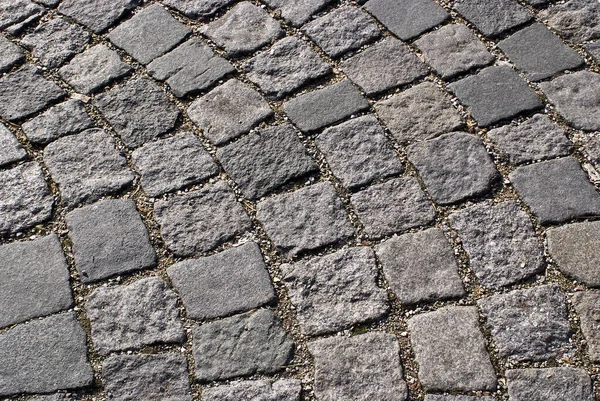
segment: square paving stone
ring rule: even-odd
[[[67,93],[55,83],[46,80],[42,75],[39,69],[31,65],[26,65],[18,70],[8,74],[0,78],[0,100],[0,118],[10,121],[18,120],[29,116],[36,113],[52,103],[61,99]]]
[[[425,64],[402,42],[392,37],[386,37],[385,39],[369,47],[363,51],[341,62],[340,67],[353,82],[361,87],[369,96],[400,86],[410,83],[427,75],[428,70]]]
[[[284,32],[279,23],[269,15],[267,11],[247,1],[244,1],[237,4],[232,8],[222,17],[201,28],[201,32],[217,44],[217,46],[222,47],[229,56],[233,57],[237,57],[252,53],[262,47],[283,36]]]
[[[402,173],[404,169],[397,154],[386,137],[383,129],[375,117],[371,115],[356,118],[327,129],[315,139],[316,144],[325,155],[327,161],[335,176],[339,178],[348,189],[356,189],[375,180]]]
[[[423,401],[497,401],[497,399],[493,397],[484,396],[480,397],[475,396],[457,395],[426,395]]]
[[[430,64],[442,77],[446,79],[478,67],[482,67],[490,64],[495,60],[494,56],[490,53],[484,43],[478,39],[476,35],[465,25],[461,24],[450,24],[423,36],[414,43],[422,52],[426,62]]]
[[[90,364],[87,359],[86,336],[84,331],[78,322],[73,311],[63,314],[55,315],[21,325],[0,334],[0,396],[15,395],[21,393],[47,393],[62,389],[73,389],[92,385],[94,381],[94,373]]]
[[[416,180],[412,177],[393,178],[386,182],[374,185],[352,195],[351,201],[367,233],[372,240],[420,226],[432,223],[435,218],[435,212],[430,202]]]
[[[136,209],[134,200],[115,200],[109,199],[72,211],[66,215],[66,219],[70,237],[73,243],[73,250],[76,266],[81,276],[80,280],[85,283],[97,281],[114,275],[121,274],[136,270],[155,267],[157,260],[156,255],[148,239],[148,233]]]
[[[102,377],[105,389],[110,400],[119,401],[153,400],[160,401],[192,401],[186,357],[178,354],[147,354],[145,355],[115,355],[104,361],[102,368]]]
[[[409,40],[434,27],[440,24],[451,16],[433,0],[370,0],[364,6],[366,10],[374,16],[394,34],[404,41]]]
[[[217,145],[221,145],[247,132],[264,120],[272,116],[273,112],[264,98],[256,91],[247,85],[236,79],[232,79],[196,100],[191,104],[187,111],[190,118],[203,132],[207,138]]]
[[[367,401],[371,400],[386,401],[403,401],[407,399],[407,388],[400,363],[398,342],[395,336],[379,332],[375,332],[351,337],[333,337],[312,342],[308,344],[309,349],[315,360],[315,378],[314,391],[320,401]]]
[[[0,35],[0,73],[10,70],[15,65],[25,61],[25,55],[22,49],[17,46],[12,42],[8,39],[2,35]]]
[[[191,259],[177,263],[167,270],[170,280],[182,299],[189,318],[201,320],[227,316],[236,313],[245,312],[272,302],[277,299],[265,264],[259,248],[256,243],[251,242],[208,257]]]
[[[0,0],[0,30],[15,36],[28,26],[39,19],[44,14],[44,8],[36,4],[29,0]]]
[[[118,47],[124,50],[140,63],[145,65],[172,49],[186,37],[190,33],[189,29],[172,17],[161,5],[153,4],[140,11],[129,20],[123,23],[109,33],[107,37],[110,41]]]
[[[411,318],[407,322],[411,337],[411,341],[416,360],[419,366],[418,376],[425,391],[492,391],[496,388],[497,380],[495,372],[486,349],[486,343],[478,323],[479,315],[476,307],[466,307],[448,306],[435,311],[421,314]]]
[[[377,246],[375,250],[382,265],[385,277],[392,290],[403,304],[415,304],[423,302],[435,302],[452,298],[459,298],[465,295],[463,284],[458,272],[458,267],[454,255],[454,250],[444,235],[442,229],[432,228],[426,230],[391,238]]]
[[[449,96],[440,90],[437,86],[430,82],[424,82],[389,98],[380,101],[375,104],[375,109],[392,134],[402,145],[435,137],[449,132],[461,127],[463,123],[457,109],[453,106]]]
[[[252,401],[300,401],[301,391],[301,381],[292,379],[282,379],[272,382],[264,380],[234,382],[230,384],[213,387],[204,389],[202,393],[202,401],[237,401],[241,400]]]
[[[232,3],[235,0],[163,0],[162,3],[177,10],[192,19],[197,19],[209,17],[220,9]]]
[[[286,264],[281,266],[284,276],[284,282],[288,290],[291,302],[295,307],[302,332],[306,335],[317,335],[339,331],[355,325],[379,319],[389,312],[389,306],[386,291],[376,285],[378,271],[373,251],[367,247],[355,247],[341,250],[329,255],[292,265]]]
[[[186,340],[182,324],[180,320],[176,294],[167,288],[165,282],[159,277],[151,277],[139,280],[127,286],[101,287],[95,291],[86,300],[86,310],[90,320],[92,337],[95,351],[102,355],[106,355],[114,351],[122,351],[141,348],[145,346],[166,343],[180,343]]]
[[[497,288],[516,283],[542,271],[544,267],[543,249],[536,237],[534,228],[528,215],[520,208],[518,203],[511,201],[506,201],[495,205],[490,202],[481,203],[453,213],[449,217],[449,222],[458,233],[464,248],[469,256],[470,266],[484,287]]]
[[[106,118],[113,128],[120,136],[128,147],[136,148],[168,131],[173,128],[179,116],[179,112],[177,108],[157,85],[148,79],[143,77],[129,81],[125,84],[114,87],[109,91],[95,97],[94,104]]]
[[[260,129],[253,132],[237,141],[218,150],[217,155],[224,169],[239,186],[244,195],[251,199],[257,199],[291,181],[307,175],[318,170],[318,166],[308,155],[304,146],[291,124]]]
[[[331,67],[305,42],[293,36],[278,41],[269,49],[260,53],[244,64],[244,69],[249,79],[260,87],[265,94],[276,99],[279,99],[291,93],[309,82],[328,75],[331,71]]]
[[[542,361],[561,356],[569,342],[570,330],[567,305],[565,295],[558,286],[541,286],[523,290],[518,290],[503,294],[495,295],[479,300],[478,304],[486,318],[499,355],[514,361]]]
[[[226,60],[216,55],[208,45],[194,37],[168,53],[152,61],[147,68],[149,74],[156,79],[166,82],[176,97],[183,97],[208,88],[225,76],[235,71],[234,67]]]
[[[553,29],[558,32],[565,38],[575,43],[579,43],[600,38],[600,26],[598,22],[600,18],[600,4],[594,0],[568,0],[568,1],[557,3],[539,13],[539,18],[545,22]]]
[[[19,142],[12,132],[7,129],[4,125],[0,124],[0,166],[6,165],[25,159],[27,156],[27,152],[23,148]]]
[[[0,210],[0,235],[14,234],[20,231],[34,226],[47,220],[51,217],[54,202],[47,183],[45,182],[43,172],[36,162],[28,162],[17,166],[9,170],[0,170]]]
[[[301,95],[285,103],[283,106],[284,111],[295,125],[304,132],[313,131],[344,119],[354,114],[369,108],[369,103],[356,88],[352,85],[351,81],[345,79],[339,83]]]
[[[453,8],[472,23],[485,35],[491,37],[497,36],[509,30],[525,23],[532,19],[533,15],[529,13],[525,7],[520,4],[515,0],[458,0]]]
[[[347,215],[342,202],[329,182],[322,182],[292,192],[275,196],[258,203],[257,208],[257,217],[262,223],[267,233],[273,241],[277,249],[286,257],[293,257],[305,251],[309,251],[346,240],[355,233]]]
[[[64,205],[70,208],[75,207],[80,204],[91,203],[105,195],[117,192],[130,185],[134,178],[125,158],[115,148],[115,141],[101,129],[91,129],[78,134],[61,138],[48,145],[44,150],[44,161],[53,179],[58,185],[61,192],[61,200]]]
[[[580,321],[581,329],[586,340],[587,344],[587,353],[592,361],[596,363],[600,361],[600,331],[597,330],[600,325],[600,291],[582,291],[574,294],[572,301]]]
[[[155,216],[161,227],[161,233],[168,248],[178,256],[187,256],[212,250],[224,243],[249,231],[252,227],[251,221],[226,183],[220,182],[206,186],[199,190],[179,195],[169,199],[156,202],[155,207]]]
[[[55,233],[32,241],[17,242],[0,247],[0,273],[4,279],[0,283],[0,328],[23,322],[30,319],[51,314],[70,308],[73,303],[69,281],[70,277],[66,261],[59,241]]]
[[[567,367],[557,367],[555,368],[538,369],[534,368],[514,370],[507,370],[506,375],[508,387],[508,393],[511,401],[595,401],[593,388],[591,380],[587,372],[582,369]]]
[[[280,322],[270,310],[260,309],[253,312],[234,316],[198,326],[193,329],[193,354],[195,362],[195,375],[198,380],[205,381],[220,380],[256,374],[272,374],[280,371],[292,357],[294,345],[291,339],[282,327]]]
[[[514,70],[507,66],[491,66],[474,75],[448,85],[450,89],[467,108],[470,113],[482,128],[506,119],[514,117],[521,113],[535,110],[541,108],[543,104],[538,96]]]
[[[303,24],[309,20],[311,16],[332,2],[332,0],[306,0],[289,2],[289,0],[264,0],[264,3],[270,7],[278,10],[286,21],[293,26],[297,27]]]
[[[542,162],[518,168],[509,175],[510,180],[521,197],[542,224],[561,223],[579,217],[596,216],[600,215],[600,197],[576,158],[567,157],[558,159]]]
[[[71,99],[52,107],[43,113],[22,124],[22,128],[28,138],[33,144],[40,145],[44,145],[54,140],[67,135],[78,133],[93,126],[94,122],[87,113],[83,103],[79,100]]]
[[[92,1],[70,0],[63,0],[58,8],[58,12],[72,18],[76,21],[84,25],[96,33],[100,33],[110,27],[128,11],[133,9],[142,3],[142,0],[96,0]]]
[[[461,132],[457,132],[444,135],[437,138],[413,144],[408,149],[409,160],[413,163],[421,176],[430,195],[435,202],[444,205],[455,203],[466,199],[483,195],[490,192],[493,184],[500,176],[493,162],[481,140],[473,135]]]

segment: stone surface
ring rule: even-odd
[[[281,267],[284,274],[284,280],[291,301],[295,308],[302,332],[306,335],[317,335],[339,331],[355,325],[379,319],[389,311],[389,307],[386,291],[376,285],[378,271],[373,251],[366,247],[355,247],[341,250],[328,255],[292,265],[286,264]]]
[[[182,299],[189,318],[201,320],[227,316],[236,313],[245,312],[272,302],[277,299],[265,264],[259,248],[256,243],[251,242],[208,257],[188,260],[177,263],[168,269],[168,275],[175,289]]]
[[[84,25],[96,33],[100,33],[116,23],[124,14],[142,3],[142,0],[97,0],[93,1],[67,0],[63,0],[58,8],[58,12],[71,18]]]
[[[311,16],[332,2],[332,0],[300,0],[291,2],[287,0],[263,0],[269,7],[277,9],[285,20],[293,26],[300,26],[309,20]]]
[[[215,144],[221,145],[247,132],[262,121],[272,116],[273,112],[266,101],[259,93],[237,79],[232,79],[193,102],[188,109],[188,114],[194,123],[202,130],[204,135]]]
[[[539,17],[545,21],[552,28],[557,31],[564,37],[572,42],[579,43],[594,39],[600,39],[600,4],[594,0],[569,0],[562,3],[558,3],[540,12]]]
[[[585,46],[586,50],[598,61],[600,61],[600,41],[594,41],[596,42],[589,43]],[[0,61],[1,64],[3,62],[1,61]],[[1,66],[0,69],[1,71]]]
[[[332,337],[312,342],[308,344],[309,349],[315,360],[315,382],[314,391],[319,400],[326,401],[365,401],[369,400],[390,401],[403,401],[407,399],[407,387],[402,377],[402,368],[400,364],[399,354],[400,350],[395,336],[380,332],[376,332],[350,337]]]
[[[484,35],[491,37],[497,36],[509,30],[525,23],[533,18],[526,8],[514,0],[458,0],[453,8],[468,20],[474,24]]]
[[[80,274],[80,280],[85,283],[97,281],[114,275],[121,274],[136,270],[155,267],[157,260],[156,255],[148,239],[148,233],[137,211],[133,200],[114,200],[110,199],[98,202],[92,205],[77,209],[67,214],[66,219],[70,237],[73,243],[73,250],[76,267]]]
[[[17,46],[8,39],[2,35],[0,35],[0,73],[10,70],[14,66],[19,63],[23,62],[25,58],[24,52]]]
[[[572,301],[580,321],[581,329],[587,342],[587,353],[592,361],[596,362],[600,361],[600,331],[597,329],[600,324],[600,291],[582,291],[574,294]]]
[[[44,8],[36,4],[29,0],[0,0],[0,31],[4,31],[12,35],[17,35],[25,28],[40,18],[44,12]]]
[[[241,400],[254,401],[300,401],[301,387],[301,381],[292,379],[282,379],[272,382],[264,380],[234,382],[226,385],[221,385],[203,390],[202,397],[202,401],[237,401]]]
[[[44,145],[54,140],[67,135],[78,133],[91,127],[95,124],[87,113],[83,103],[79,100],[71,99],[52,107],[43,113],[22,124],[22,128],[28,138],[33,144],[40,145]]]
[[[410,318],[407,323],[410,331],[412,347],[419,367],[418,376],[425,391],[462,391],[495,390],[497,383],[496,375],[485,346],[485,341],[478,324],[479,315],[476,307],[448,306],[435,311],[426,313]]]
[[[224,169],[239,186],[244,195],[251,199],[257,199],[293,180],[297,179],[319,170],[318,167],[308,155],[301,141],[292,126],[287,125],[259,129],[241,139],[218,150],[217,155]]]
[[[489,396],[485,396],[479,397],[475,396],[457,395],[426,395],[423,401],[496,401],[496,398]]]
[[[583,401],[594,401],[595,399],[591,380],[588,374],[582,369],[567,367],[556,367],[558,368],[537,369],[533,368],[527,369],[511,370],[507,370],[506,375],[508,387],[508,393],[511,401],[570,401],[574,400]]]
[[[0,124],[0,166],[7,165],[21,160],[27,158],[27,153],[20,144],[17,138],[4,125]]]
[[[231,189],[223,181],[203,187],[201,189],[156,202],[155,207],[155,216],[161,227],[161,233],[168,248],[179,256],[188,256],[198,253],[207,252],[236,237],[243,234],[252,228],[251,221],[237,201]]]
[[[179,11],[190,18],[196,19],[208,17],[220,9],[232,3],[234,0],[163,0],[162,3]]]
[[[195,375],[198,380],[203,381],[219,380],[255,374],[272,374],[279,371],[290,359],[293,353],[293,343],[291,339],[281,326],[280,322],[270,310],[260,309],[256,311],[231,317],[194,327],[192,334],[193,342],[193,354],[195,361]]]
[[[354,230],[348,218],[342,203],[329,182],[323,182],[288,193],[281,194],[258,203],[257,208],[257,217],[262,223],[266,232],[270,236],[278,250],[286,257],[293,257],[303,252],[318,249],[325,246],[346,240],[354,234]]]
[[[458,273],[458,267],[454,255],[454,250],[439,227],[394,237],[378,245],[375,249],[378,257],[383,267],[385,277],[392,290],[403,304],[415,304],[423,302],[435,302],[447,299],[462,297],[465,293],[461,279]]]

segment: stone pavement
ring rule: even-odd
[[[0,0],[0,400],[22,401],[594,401],[600,396],[600,0]]]

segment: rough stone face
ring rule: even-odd
[[[508,393],[511,401],[570,401],[574,400],[583,401],[595,401],[592,383],[588,374],[582,369],[567,367],[558,367],[556,368],[538,369],[532,368],[528,369],[510,370],[506,370],[506,375],[508,387]]]
[[[458,268],[453,249],[441,230],[437,228],[433,228],[392,238],[375,247],[376,252],[383,266],[385,276],[392,290],[403,304],[414,304],[422,302],[434,302],[446,299],[462,297],[465,293],[461,279],[458,273]]]
[[[232,79],[193,102],[188,109],[188,114],[193,122],[202,130],[204,135],[215,144],[221,145],[247,132],[262,121],[273,115],[273,111],[259,93],[237,79]]]
[[[587,352],[591,360],[594,362],[600,361],[600,332],[596,329],[600,324],[600,291],[582,291],[574,294],[572,301],[580,320],[581,328],[587,342]]]
[[[0,0],[0,30],[4,31],[12,35],[16,35],[25,28],[30,25],[42,16],[44,12],[44,8],[36,4],[29,0]]]
[[[341,201],[336,194],[331,183],[323,182],[291,192],[279,195],[260,202],[257,206],[257,218],[262,222],[267,233],[271,238],[280,252],[287,257],[294,257],[302,252],[317,249],[321,247],[346,240],[354,234],[353,228],[348,218]]]
[[[2,166],[16,162],[26,158],[28,153],[24,150],[15,136],[4,125],[0,124],[0,166]]]
[[[450,98],[432,83],[425,82],[393,96],[388,99],[381,100],[375,104],[376,111],[394,136],[402,145],[435,137],[457,129],[463,125],[462,121],[458,112],[451,103]]]
[[[49,395],[45,395],[33,396],[35,397],[29,399],[29,401],[73,401],[74,399],[70,397],[63,393],[56,393],[58,394]]]
[[[0,36],[0,73],[10,70],[13,66],[24,61],[25,60],[25,56],[22,50],[8,39],[1,35]]]
[[[462,15],[471,22],[485,35],[491,37],[497,36],[510,29],[526,23],[534,17],[521,5],[515,0],[459,0],[454,7]]]
[[[196,19],[209,17],[221,8],[231,4],[234,0],[163,0],[162,3],[179,11],[190,18]]]
[[[187,256],[211,250],[239,235],[243,234],[252,228],[251,222],[229,187],[223,181],[207,186],[199,190],[176,196],[168,200],[162,200],[155,203],[155,216],[161,227],[161,233],[165,240],[166,246],[178,256]]]
[[[312,342],[308,344],[309,349],[315,360],[315,386],[314,391],[320,401],[365,401],[369,400],[390,401],[403,401],[407,399],[407,387],[402,377],[402,370],[399,357],[399,348],[396,337],[385,333],[376,332],[350,337],[333,337]]]
[[[572,42],[579,43],[594,39],[600,39],[600,4],[594,0],[570,0],[563,3],[558,3],[547,9],[540,12],[539,17],[547,23],[552,28],[557,31],[564,37]]]
[[[168,269],[168,275],[174,287],[181,297],[185,306],[189,318],[201,320],[231,315],[235,313],[245,312],[272,302],[277,299],[265,264],[258,246],[254,243],[249,243],[208,257],[188,260],[177,263]]]
[[[192,401],[186,360],[185,356],[177,354],[157,354],[155,355],[115,355],[104,361],[102,368],[104,386],[110,400],[121,401],[152,400],[169,401]]]
[[[69,17],[84,25],[96,33],[99,33],[111,26],[127,12],[143,2],[140,0],[97,0],[93,1],[67,0],[63,0],[58,8],[58,12]]]
[[[234,382],[230,384],[204,389],[202,393],[202,401],[237,401],[241,400],[254,401],[300,401],[301,389],[301,381],[292,379],[282,379],[272,382],[264,380]]]
[[[68,389],[84,387],[93,384],[94,378],[94,373],[87,359],[86,334],[77,321],[73,312],[48,317],[18,326],[0,335],[0,396],[4,396],[22,393],[47,393],[62,389]]]
[[[231,317],[198,326],[193,329],[193,354],[196,366],[195,373],[196,378],[201,381],[221,380],[241,376],[246,376],[254,374],[272,374],[280,370],[290,359],[293,353],[293,342],[281,326],[280,322],[270,310],[260,309],[256,311]]]
[[[293,26],[300,26],[309,20],[311,16],[333,1],[331,0],[300,0],[291,2],[287,0],[265,0],[264,3],[266,3],[269,7],[277,9],[281,12],[281,16],[289,23]]]
[[[456,395],[426,395],[423,401],[496,401],[496,398],[492,397],[485,396],[479,397],[474,396]]]
[[[31,142],[38,145],[43,145],[48,143],[63,136],[77,133],[91,127],[95,124],[87,113],[83,104],[80,100],[72,99],[61,103],[49,109],[45,112],[26,122],[21,127]]]
[[[600,41],[596,41],[591,43],[590,43],[585,46],[586,50],[598,61],[600,61]],[[3,61],[0,61],[0,66],[2,62]],[[1,38],[0,37],[0,41],[1,43]],[[0,69],[1,71],[1,66]]]
[[[109,199],[98,202],[92,205],[77,209],[67,214],[66,219],[69,231],[69,235],[73,243],[73,249],[76,266],[81,276],[80,280],[85,283],[97,281],[115,275],[140,269],[151,268],[156,265],[157,258],[148,238],[148,233],[136,209],[134,201],[130,200],[113,200]]]
[[[260,129],[241,139],[218,150],[217,155],[223,167],[229,174],[233,180],[237,182],[245,196],[251,199],[257,199],[293,180],[317,171],[318,167],[312,159],[308,156],[302,143],[291,125],[284,125]]]
[[[464,391],[495,390],[497,383],[496,375],[485,346],[485,341],[478,324],[479,315],[476,307],[466,307],[448,306],[435,311],[418,315],[409,319],[407,323],[411,334],[411,341],[416,360],[419,366],[418,376],[425,391]]]

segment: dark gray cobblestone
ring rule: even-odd
[[[19,33],[28,26],[32,24],[42,16],[44,12],[44,8],[29,0],[0,0],[0,30],[5,31],[11,35],[15,35]]]
[[[589,375],[584,370],[570,367],[556,367],[558,368],[509,370],[506,373],[508,388],[508,393],[511,400],[518,401],[569,401],[573,400],[588,401],[595,401],[592,385]]]
[[[104,0],[88,1],[82,2],[78,0],[63,0],[58,7],[58,12],[71,18],[84,25],[96,33],[104,31],[111,26],[123,15],[130,10],[141,4],[141,0]]]
[[[558,3],[541,12],[539,17],[547,22],[549,26],[559,32],[568,40],[578,43],[593,39],[600,39],[600,24],[598,23],[600,15],[600,5],[597,1],[591,0],[569,0],[562,3]]]
[[[233,2],[235,0],[163,0],[162,3],[179,11],[189,17],[194,19],[198,18],[207,17],[213,14],[223,7],[224,7]]]
[[[308,21],[312,15],[333,1],[331,0],[304,0],[291,2],[287,0],[264,0],[264,3],[280,12],[282,17],[293,26],[299,26]]]
[[[20,144],[17,138],[4,125],[0,124],[0,166],[7,165],[21,160],[27,157],[27,154]]]
[[[454,7],[459,13],[472,23],[485,35],[491,37],[497,36],[510,29],[523,24],[531,20],[533,16],[520,4],[515,0],[458,0]]]
[[[44,145],[54,140],[67,135],[75,134],[92,127],[94,123],[87,113],[83,103],[79,100],[71,99],[52,107],[43,113],[31,119],[23,124],[22,128],[29,140],[34,144]]]
[[[24,52],[17,46],[8,39],[2,35],[0,35],[0,73],[10,70],[13,66],[24,61],[25,57]]]
[[[597,329],[597,328],[600,323],[600,291],[583,291],[574,294],[572,301],[579,317],[582,331],[587,343],[587,349],[590,359],[596,363],[600,360],[600,334]]]
[[[204,390],[202,396],[202,401],[237,401],[241,400],[256,401],[300,401],[301,383],[299,380],[287,379],[282,379],[272,382],[263,380],[234,382],[228,385],[222,385]]]

